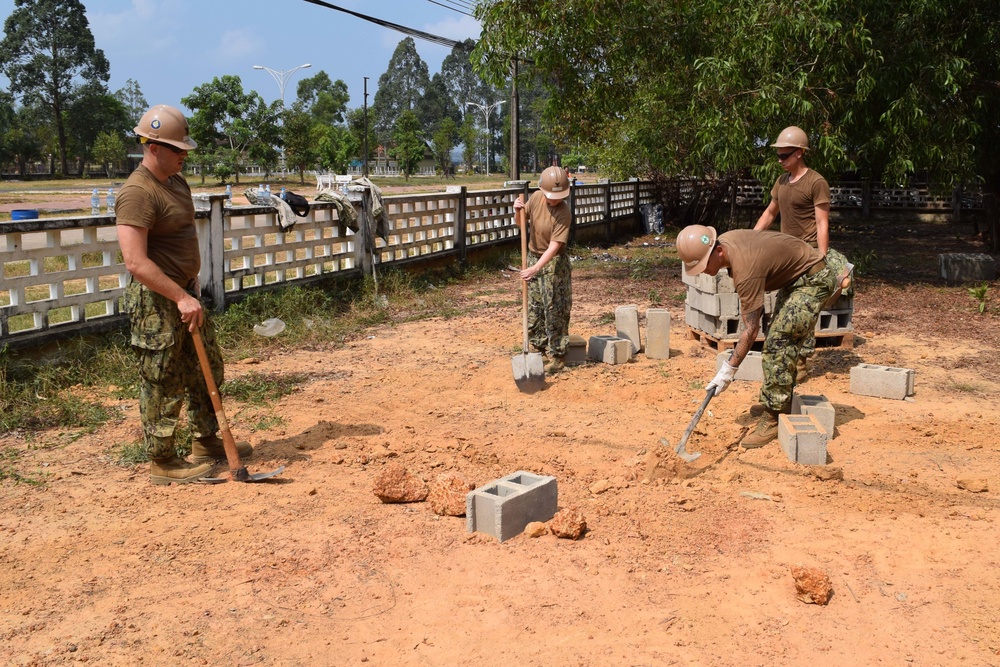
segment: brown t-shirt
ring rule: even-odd
[[[817,247],[817,232],[815,210],[816,205],[831,203],[830,190],[827,182],[820,174],[810,169],[795,183],[790,183],[790,174],[784,174],[779,177],[771,191],[772,199],[777,202],[780,212],[780,231],[805,241],[814,247]]]
[[[527,219],[531,224],[531,230],[529,242],[529,250],[536,255],[542,255],[548,247],[551,241],[556,241],[568,245],[571,220],[571,212],[565,200],[561,201],[557,206],[551,207],[547,204],[547,199],[542,191],[536,191],[529,199],[525,207]],[[565,245],[561,252],[566,253]]]
[[[728,231],[718,237],[718,241],[724,248],[731,263],[730,273],[739,297],[742,312],[747,313],[763,307],[765,292],[779,289],[793,282],[822,259],[820,253],[802,240],[783,233],[769,230],[759,232],[748,229]]]
[[[140,165],[128,178],[118,194],[116,205],[116,221],[118,225],[128,225],[148,229],[147,255],[166,275],[184,288],[196,277],[200,269],[200,253],[194,218],[194,206],[190,189],[184,178],[179,175],[171,176],[166,184],[161,183],[146,167]]]

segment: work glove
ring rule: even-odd
[[[718,396],[729,386],[733,379],[738,368],[731,365],[727,362],[723,362],[721,368],[711,382],[705,387],[706,391],[710,388],[715,388],[714,396]]]

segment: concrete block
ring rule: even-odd
[[[821,311],[815,329],[816,333],[830,334],[843,333],[853,331],[852,316],[854,311],[850,310],[840,310],[834,311]]]
[[[712,276],[702,273],[692,277],[687,274],[682,263],[682,282],[689,286],[695,287],[702,292],[713,294],[724,293],[731,293],[735,292],[735,285],[729,274],[727,269],[723,269],[718,272],[716,276]]]
[[[557,511],[557,483],[554,477],[536,475],[523,470],[493,481],[468,493],[466,497],[466,514],[467,532],[479,532],[492,535],[502,542],[521,533],[527,524],[534,521],[549,521]]]
[[[688,287],[686,302],[702,313],[716,317],[720,316],[720,306],[719,295],[710,293],[703,292],[695,287]]]
[[[836,411],[831,402],[824,395],[810,395],[793,392],[791,407],[791,414],[810,414],[814,416],[827,434],[829,439],[833,439],[835,431],[835,421]]]
[[[996,261],[991,255],[976,253],[944,253],[939,255],[939,263],[941,276],[951,283],[978,281],[992,281],[996,279],[997,272]]]
[[[606,335],[604,336],[592,336],[589,341],[588,350],[588,358],[598,361],[614,365],[627,363],[632,358],[632,343],[627,339]]]
[[[773,291],[765,292],[764,299],[764,314],[769,315],[775,312],[777,303],[777,297],[778,291]]]
[[[827,446],[828,436],[818,421],[815,415],[804,415],[780,414],[778,420],[778,437],[779,443],[789,460],[804,465],[825,465],[827,458]]]
[[[689,303],[685,302],[685,324],[690,327],[695,329],[699,329],[699,311],[691,306]]]
[[[615,312],[616,334],[619,338],[624,338],[630,340],[633,346],[633,355],[642,350],[640,335],[638,316],[638,309],[636,305],[617,306]]]
[[[740,302],[737,294],[734,292],[717,295],[719,303],[719,316],[723,318],[732,319],[738,318],[740,314]]]
[[[698,315],[698,329],[718,339],[731,339],[738,338],[739,334],[740,322],[740,318],[729,318],[715,317],[699,312]]]
[[[914,385],[915,373],[913,369],[898,368],[869,364],[860,364],[850,370],[850,390],[852,394],[902,400],[914,393]]]
[[[571,366],[584,365],[587,361],[587,345],[586,340],[581,336],[570,333],[567,352],[563,360],[566,365]]]
[[[653,359],[669,359],[670,325],[670,314],[667,309],[657,308],[651,308],[646,311],[646,357]]]
[[[761,352],[757,351],[750,351],[739,366],[733,380],[742,380],[759,382],[763,382],[763,376]],[[718,372],[724,362],[727,362],[731,355],[730,351],[718,353],[716,361],[716,372]]]

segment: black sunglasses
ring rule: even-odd
[[[176,154],[179,154],[185,152],[185,150],[177,147],[170,144],[154,141],[149,141],[148,144],[164,147]]]
[[[784,161],[794,154],[799,149],[797,149],[784,153],[777,153],[777,157],[780,161]]]

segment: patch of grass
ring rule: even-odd
[[[285,419],[278,415],[273,413],[260,414],[256,421],[249,424],[251,429],[255,431],[266,431],[280,426],[286,423]]]
[[[652,306],[660,306],[662,303],[662,295],[660,291],[655,289],[651,289],[648,294],[648,298]]]
[[[22,453],[12,448],[4,448],[0,450],[0,480],[8,480],[16,484],[22,483],[35,486],[42,486],[46,483],[43,479],[29,475],[25,475],[18,471],[16,465]]]
[[[600,315],[597,319],[596,324],[599,325],[607,325],[615,323],[615,314],[612,312]]]
[[[946,385],[948,390],[959,393],[980,394],[986,391],[986,388],[979,384],[964,382],[951,382]]]
[[[855,266],[855,273],[858,275],[866,275],[871,273],[875,267],[878,257],[874,249],[869,251],[852,254],[849,261]]]
[[[224,385],[224,395],[251,405],[271,405],[282,397],[293,392],[296,387],[308,380],[308,376],[302,373],[288,374],[274,374],[251,372],[241,377],[226,381]]]
[[[968,288],[968,293],[977,303],[977,310],[980,315],[984,314],[987,304],[989,288],[989,283],[984,282],[982,285],[970,288]]]
[[[129,467],[149,462],[149,454],[144,442],[140,440],[117,445],[113,447],[110,453],[110,459],[116,465],[125,467]]]

